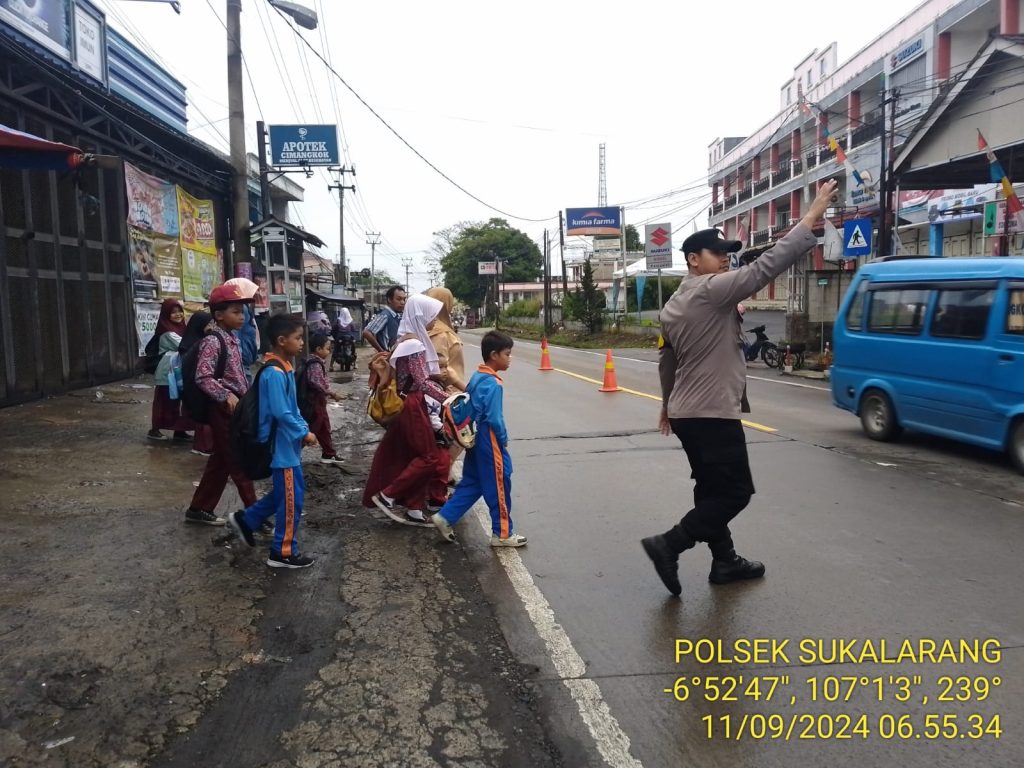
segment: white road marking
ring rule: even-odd
[[[643,764],[630,754],[630,740],[611,713],[596,682],[585,678],[586,664],[573,646],[566,632],[556,620],[552,609],[523,563],[518,551],[508,548],[495,548],[495,552],[525,608],[535,629],[545,644],[556,672],[571,695],[605,763],[613,768],[643,768]],[[491,536],[491,519],[485,504],[478,503],[473,510],[487,537]]]
[[[780,384],[794,387],[811,389],[820,391],[831,392],[831,388],[816,386],[794,382],[785,381],[774,379],[748,375],[747,378],[749,379],[771,383]]]

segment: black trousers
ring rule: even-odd
[[[665,537],[670,547],[678,553],[693,547],[697,541],[707,542],[715,559],[731,559],[734,548],[728,523],[748,505],[754,490],[742,424],[738,419],[670,419],[672,430],[680,441],[691,466],[691,476],[695,481],[694,506]]]

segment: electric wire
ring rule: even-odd
[[[488,203],[465,188],[429,160],[390,125],[328,62],[299,32],[297,28],[285,14],[278,8],[271,6],[288,24],[295,35],[299,37],[306,46],[310,48],[323,64],[349,91],[376,118],[403,144],[430,168],[456,188],[472,199],[489,209],[515,220],[539,223],[551,221],[556,217],[536,218],[520,216],[510,213]]]

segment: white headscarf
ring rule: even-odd
[[[425,326],[436,318],[443,307],[442,301],[420,294],[414,294],[407,299],[398,331],[399,338],[413,333],[416,338],[403,341],[396,346],[390,357],[390,362],[393,367],[398,358],[425,351],[430,375],[441,373],[436,351]]]
[[[342,327],[350,325],[354,322],[350,310],[346,307],[341,307],[338,312],[338,321]]]

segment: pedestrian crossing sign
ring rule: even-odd
[[[849,257],[866,256],[871,254],[872,248],[872,225],[870,219],[857,219],[844,222],[844,256]]]

